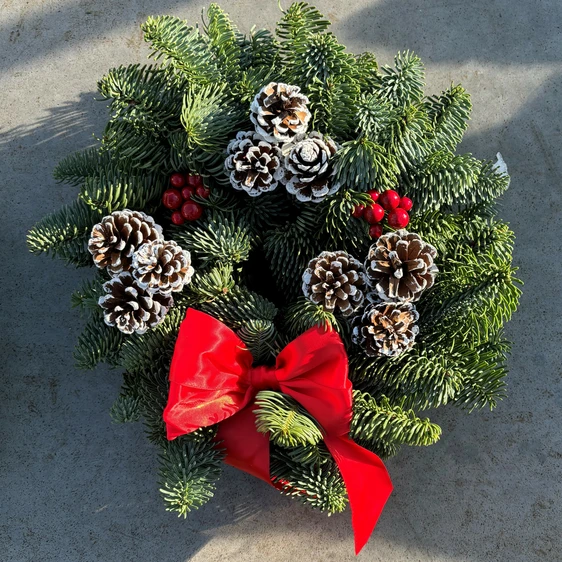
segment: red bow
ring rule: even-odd
[[[352,387],[348,375],[347,353],[338,333],[313,327],[286,346],[277,357],[275,367],[260,366],[252,367],[253,359],[251,353],[237,335],[221,322],[202,312],[189,308],[177,338],[170,371],[170,393],[164,415],[168,440],[220,422],[218,436],[226,450],[226,462],[271,484],[269,465],[269,440],[267,435],[258,432],[256,428],[253,402],[258,391],[266,389],[277,390],[295,398],[320,425],[324,434],[324,442],[335,460],[345,483],[352,512],[356,554],[365,545],[392,490],[390,478],[380,458],[352,441],[348,435],[352,412]]]

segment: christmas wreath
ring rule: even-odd
[[[72,302],[89,316],[76,347],[77,365],[87,369],[103,361],[124,371],[124,385],[110,412],[119,423],[144,419],[150,439],[161,447],[161,489],[167,508],[182,515],[210,500],[224,460],[276,486],[280,492],[331,514],[351,504],[357,551],[366,543],[392,487],[381,459],[396,454],[401,445],[431,445],[439,439],[442,428],[418,414],[450,403],[466,409],[493,407],[503,395],[508,345],[501,328],[516,309],[520,292],[512,263],[513,233],[496,215],[494,203],[510,184],[501,155],[495,163],[455,152],[465,132],[471,109],[469,94],[458,84],[436,97],[423,96],[424,70],[420,59],[410,51],[397,54],[394,67],[379,67],[373,54],[351,55],[329,30],[329,22],[311,5],[298,1],[286,9],[274,33],[261,29],[242,35],[218,5],[210,5],[201,29],[171,16],[150,17],[142,27],[157,64],[121,66],[110,71],[98,84],[101,97],[110,101],[110,118],[98,146],[65,158],[54,171],[55,179],[80,188],[76,202],[42,219],[27,235],[31,252],[53,254],[77,266],[94,266],[92,278],[72,295]]]

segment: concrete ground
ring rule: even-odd
[[[69,294],[89,272],[65,268],[61,262],[30,256],[25,248],[25,231],[46,213],[75,197],[75,191],[51,180],[52,167],[67,153],[88,146],[104,126],[104,106],[92,100],[97,80],[110,66],[145,60],[146,52],[138,25],[150,14],[173,13],[197,22],[203,3],[186,0],[0,0],[0,77],[1,301],[0,472],[2,496],[0,507],[0,560],[8,562],[97,562],[328,561],[354,561],[349,513],[330,518],[308,510],[248,476],[227,467],[213,501],[184,521],[164,511],[157,489],[155,452],[138,425],[115,426],[107,414],[121,383],[120,372],[102,368],[90,373],[75,370],[71,352],[82,321],[69,305]],[[561,126],[562,94],[562,5],[559,0],[355,0],[321,0],[316,3],[334,23],[334,30],[352,51],[374,50],[381,62],[390,63],[396,50],[413,49],[426,61],[428,92],[437,92],[458,80],[473,94],[474,116],[463,149],[483,158],[501,151],[512,173],[512,188],[503,201],[502,215],[517,233],[515,260],[526,286],[520,311],[507,330],[514,342],[508,397],[494,412],[465,413],[454,409],[437,412],[432,417],[444,427],[442,440],[431,448],[406,450],[387,463],[396,487],[373,537],[358,560],[377,562],[486,561],[524,562],[562,559],[561,303],[562,177]],[[226,0],[222,2],[245,32],[254,24],[271,27],[279,16],[276,0]]]

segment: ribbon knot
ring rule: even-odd
[[[215,318],[194,309],[188,309],[179,331],[170,370],[170,388],[168,402],[163,414],[168,440],[220,422],[217,437],[226,451],[226,462],[271,484],[273,479],[270,473],[268,436],[258,432],[255,423],[255,396],[260,390],[273,389],[289,395],[301,404],[320,425],[324,435],[324,442],[338,466],[346,487],[352,513],[356,554],[365,545],[392,490],[390,479],[380,458],[349,439],[349,429],[352,416],[352,387],[348,377],[348,362],[344,345],[336,332],[318,327],[312,328],[288,344],[277,357],[275,367],[263,366],[252,367],[253,359],[251,353],[235,333]]]
[[[276,368],[274,367],[263,365],[250,368],[249,375],[249,385],[258,392],[262,390],[280,390],[280,385],[277,376]]]

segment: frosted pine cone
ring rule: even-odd
[[[104,284],[103,288],[106,294],[98,299],[98,303],[104,310],[104,320],[107,325],[116,327],[124,333],[129,334],[135,333],[142,334],[159,324],[173,304],[173,297],[156,293],[152,294],[139,287],[135,280],[129,272],[123,272]]]
[[[381,236],[369,250],[365,266],[367,274],[379,298],[385,301],[414,302],[419,299],[423,291],[433,286],[438,269],[434,262],[437,252],[433,246],[425,242],[416,233],[409,233],[405,230],[398,230]]]
[[[303,275],[303,283],[302,287],[304,295],[316,304],[321,304],[326,310],[332,312],[338,309],[344,316],[348,316],[362,304],[367,283],[362,264],[344,251],[329,252],[325,251],[309,262],[308,266]]]
[[[227,148],[228,156],[225,161],[225,168],[230,174],[230,182],[235,189],[246,191],[251,196],[256,196],[275,189],[279,183],[275,176],[281,164],[282,155],[278,146],[265,140],[259,134],[251,132],[239,132],[236,137],[229,144]]]
[[[313,132],[305,138],[297,140],[290,148],[284,162],[284,169],[279,174],[285,184],[287,191],[296,196],[299,201],[308,202],[319,202],[339,189],[340,185],[334,182],[335,171],[331,160],[337,150],[337,143],[317,132]]]
[[[295,136],[306,132],[311,115],[306,105],[309,101],[307,97],[300,93],[299,87],[282,83],[271,82],[256,95],[251,105],[250,118],[255,127],[256,132],[262,135],[267,141],[290,142]]]
[[[152,241],[142,245],[133,256],[132,265],[132,274],[140,288],[152,292],[157,292],[164,295],[169,295],[174,291],[181,291],[185,284],[190,283],[194,270],[191,264],[191,257],[189,251],[182,249],[175,241]]]
[[[354,318],[352,336],[353,342],[362,347],[368,356],[397,356],[413,346],[419,329],[416,323],[419,318],[419,314],[412,303],[396,303],[382,302],[384,303],[368,305],[363,313]]]
[[[162,228],[154,222],[153,218],[140,211],[121,210],[104,217],[100,223],[94,225],[88,244],[88,250],[92,254],[95,265],[100,269],[107,268],[111,275],[116,275],[130,268],[134,252],[145,242],[159,240],[163,240]]]

